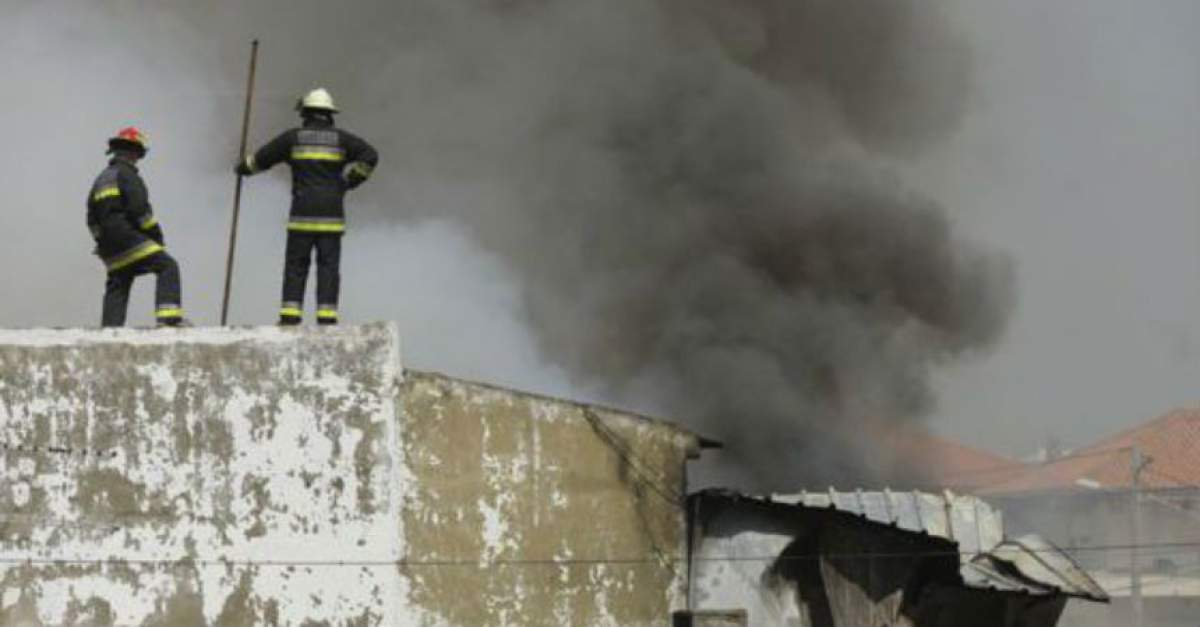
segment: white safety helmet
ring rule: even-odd
[[[307,109],[325,111],[332,113],[338,112],[331,95],[325,88],[318,88],[310,91],[303,96],[297,103],[296,109],[300,111]]]

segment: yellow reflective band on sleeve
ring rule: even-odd
[[[340,233],[345,231],[345,223],[289,221],[288,226],[288,231],[323,233]]]
[[[280,316],[293,317],[300,318],[304,314],[300,308],[290,307],[282,307],[280,310]]]
[[[349,166],[348,170],[353,173],[355,173],[365,179],[370,177],[373,172],[373,168],[370,164],[363,162],[355,162]]]
[[[333,309],[319,309],[316,313],[317,319],[332,319],[336,320],[338,317],[338,312]]]
[[[109,272],[118,270],[133,264],[152,255],[165,250],[164,247],[152,241],[148,241],[115,257],[110,258],[106,260],[106,266]]]
[[[178,307],[174,308],[161,308],[156,311],[156,318],[177,318],[183,316],[183,309]]]
[[[248,170],[253,173],[257,171],[256,163],[254,155],[250,154],[245,157],[245,165]]]
[[[117,186],[109,186],[100,189],[95,192],[92,197],[93,201],[100,201],[109,198],[118,197],[122,194]]]
[[[155,216],[151,215],[141,222],[140,229],[145,230],[151,229],[158,224],[158,220]]]

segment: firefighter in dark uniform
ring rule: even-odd
[[[344,194],[368,180],[378,162],[377,151],[364,140],[334,125],[333,115],[338,111],[326,89],[316,89],[305,95],[296,105],[303,121],[301,127],[285,131],[235,167],[238,175],[250,175],[269,169],[279,163],[288,163],[292,174],[292,200],[289,219],[279,325],[296,325],[302,321],[305,286],[311,263],[312,251],[316,251],[317,279],[317,322],[323,325],[337,324],[338,320],[341,239],[345,229]]]
[[[87,201],[87,224],[96,244],[95,252],[106,266],[107,278],[103,303],[102,326],[111,327],[124,326],[130,291],[136,276],[151,273],[156,274],[156,320],[159,326],[178,326],[184,322],[181,300],[180,270],[177,263],[165,250],[163,232],[152,210],[146,186],[135,164],[147,154],[148,144],[145,134],[136,128],[130,127],[121,130],[107,142],[112,159],[94,182]]]

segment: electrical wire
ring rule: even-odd
[[[1182,569],[1168,575],[1170,577],[1177,577],[1180,575],[1187,575],[1200,573],[1200,565],[1197,565]],[[1134,586],[1131,584],[1104,588],[1107,593],[1111,595],[1118,593],[1131,592]],[[1155,587],[1154,583],[1148,584],[1145,578],[1156,575],[1154,573],[1142,573],[1143,580],[1139,585],[1143,590],[1148,587]]]
[[[341,567],[476,567],[480,568],[503,567],[629,565],[660,564],[664,561],[678,563],[686,560],[685,556],[654,555],[650,556],[619,558],[475,559],[326,560],[241,560],[185,558],[177,559],[77,558],[27,557],[0,556],[0,565],[101,565],[190,567],[194,566],[312,568]],[[851,560],[910,559],[933,557],[975,557],[984,553],[956,550],[922,550],[918,551],[880,551],[825,553],[806,555],[692,555],[692,561],[718,563],[807,561],[820,559],[843,561]],[[1172,550],[1200,548],[1200,542],[1164,542],[1131,544],[1081,545],[1068,547],[1022,548],[1023,552],[1032,553],[1124,551],[1153,549]],[[988,553],[1002,558],[1008,549],[1000,547]]]

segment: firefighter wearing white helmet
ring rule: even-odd
[[[302,126],[285,131],[235,166],[238,175],[250,175],[269,169],[279,163],[287,163],[291,167],[293,185],[279,321],[280,325],[294,325],[302,322],[305,287],[314,249],[316,253],[317,277],[317,322],[324,325],[336,324],[339,318],[340,258],[342,236],[346,229],[344,198],[346,192],[356,188],[370,177],[378,162],[378,154],[370,144],[352,133],[335,126],[333,117],[338,111],[329,92],[322,87],[307,93],[298,100],[297,107],[302,119]]]

